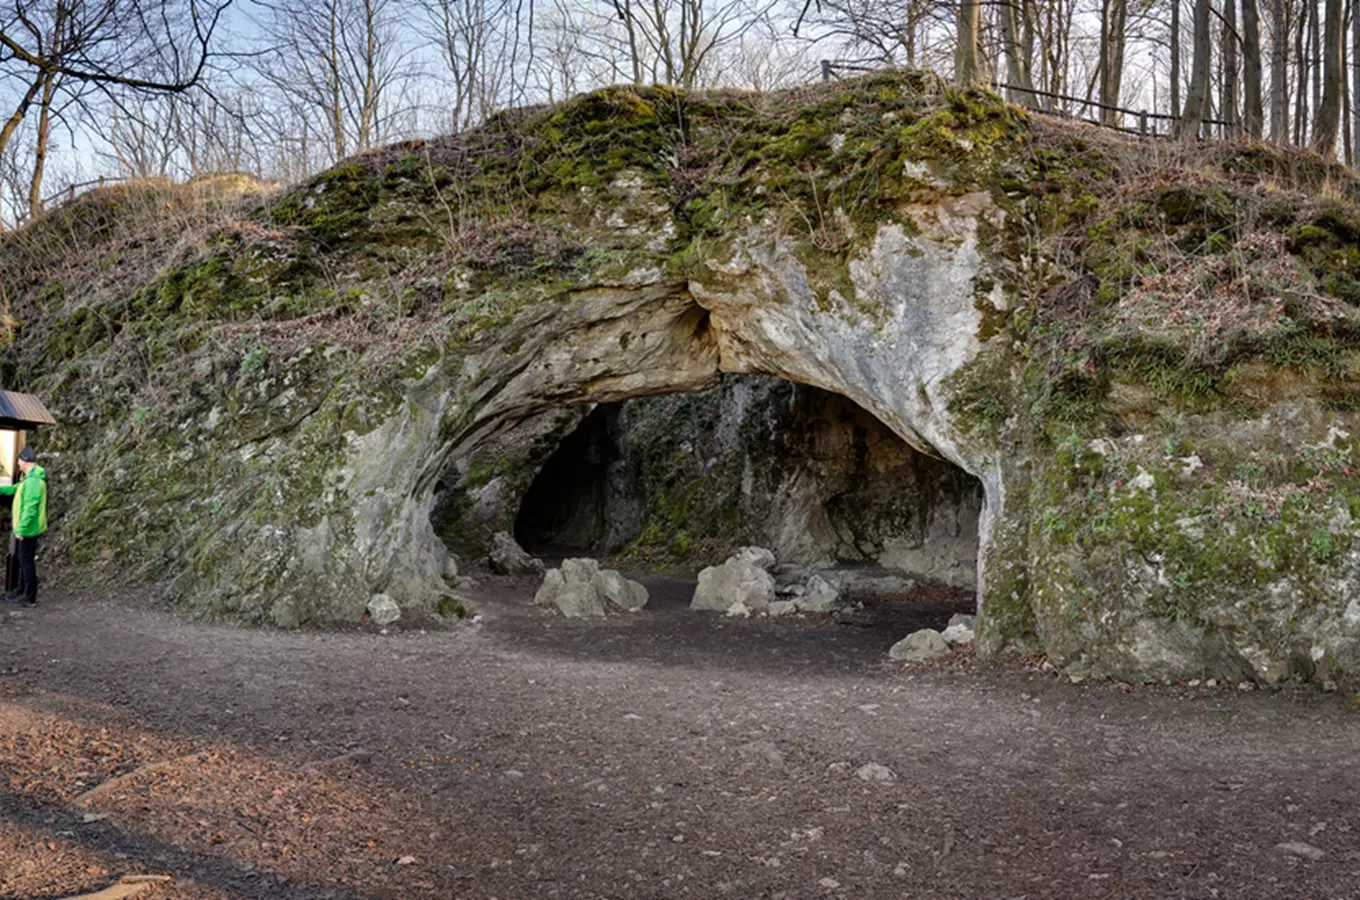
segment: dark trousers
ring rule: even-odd
[[[36,568],[36,556],[39,538],[26,538],[22,540],[16,540],[16,551],[19,574],[19,591],[28,603],[36,603],[37,599],[38,580]]]

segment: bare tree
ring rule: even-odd
[[[1262,98],[1262,65],[1258,0],[1242,0],[1242,36],[1244,103],[1243,125],[1246,133],[1252,139],[1262,138],[1264,117]]]
[[[336,161],[371,148],[388,137],[392,121],[408,100],[402,89],[414,72],[410,62],[412,47],[399,28],[394,0],[285,0],[271,7],[264,28],[270,46],[259,67],[260,74],[294,109],[303,110],[317,125],[317,135],[326,134],[329,159]]]
[[[958,0],[958,7],[956,25],[955,82],[964,85],[970,85],[979,82],[982,76],[979,57],[979,45],[981,25],[981,0]]]
[[[454,131],[462,131],[484,119],[503,103],[503,90],[509,78],[510,42],[513,38],[503,27],[514,18],[509,0],[420,0],[450,82],[449,119]]]
[[[1193,24],[1194,32],[1191,74],[1181,118],[1177,120],[1177,132],[1183,138],[1189,140],[1197,138],[1209,104],[1209,95],[1211,44],[1211,9],[1210,0],[1196,0]]]
[[[1099,68],[1100,102],[1107,106],[1119,106],[1124,64],[1128,8],[1127,0],[1102,0],[1101,11]],[[1111,109],[1102,108],[1100,117],[1103,124],[1119,125],[1119,114]]]
[[[1288,99],[1287,84],[1289,21],[1287,0],[1272,0],[1271,94],[1270,99],[1271,139],[1278,143],[1288,143]]]
[[[38,109],[28,190],[28,215],[36,215],[42,209],[42,190],[54,126],[66,104],[87,110],[98,101],[117,109],[131,97],[186,93],[199,85],[213,55],[212,42],[223,14],[233,0],[17,0],[0,15],[0,84],[20,85],[17,100],[0,131],[1,155],[31,111]]]
[[[1324,47],[1321,102],[1318,107],[1310,147],[1327,158],[1335,158],[1340,121],[1342,69],[1341,58],[1341,45],[1343,29],[1341,0],[1326,0],[1323,30],[1323,43]]]

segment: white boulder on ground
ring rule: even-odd
[[[446,583],[457,584],[459,580],[460,575],[456,557],[450,553],[445,558],[442,569],[442,576]]]
[[[401,616],[401,609],[388,594],[373,594],[366,607],[370,620],[379,627],[385,627],[397,621]]]
[[[794,603],[800,611],[814,613],[832,613],[843,604],[840,590],[828,580],[819,575],[814,575],[807,581],[803,595],[796,597]]]
[[[914,662],[924,661],[949,653],[950,649],[940,633],[933,629],[923,629],[909,635],[895,644],[889,651],[890,658],[897,661]]]
[[[574,618],[605,616],[610,606],[628,611],[637,611],[645,606],[649,598],[646,588],[641,584],[628,580],[615,570],[601,570],[597,561],[590,559],[567,559],[560,568],[546,571],[543,583],[535,596],[535,604],[556,609],[564,616]]]
[[[748,547],[740,550],[721,565],[707,568],[701,571],[691,605],[692,609],[727,612],[739,603],[748,612],[764,612],[775,599],[775,581],[767,569],[773,566],[774,556],[769,550]]]
[[[773,552],[765,548],[753,546],[741,547],[730,557],[728,561],[736,560],[756,566],[768,572],[772,571],[776,564],[776,558]]]
[[[507,575],[526,575],[544,572],[544,565],[542,561],[531,556],[521,547],[508,532],[497,532],[492,538],[489,554],[490,567],[497,573]]]

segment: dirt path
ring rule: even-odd
[[[1019,663],[913,671],[884,660],[903,623],[949,614],[937,596],[896,608],[892,628],[850,627],[827,622],[732,620],[686,611],[683,584],[655,581],[655,609],[607,622],[566,622],[529,606],[529,585],[488,581],[480,625],[424,632],[283,633],[192,624],[130,602],[55,591],[45,607],[0,623],[0,898],[54,898],[106,886],[127,872],[170,873],[177,881],[140,897],[233,898],[968,898],[1360,898],[1360,719],[1347,698],[1308,692],[1125,690],[1113,685],[1074,686]],[[894,781],[863,781],[855,772],[870,762],[891,770]],[[1322,852],[1315,860],[1276,849],[1294,841]],[[75,799],[99,784],[108,785],[81,806]]]

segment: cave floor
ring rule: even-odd
[[[890,628],[809,620],[735,620],[686,611],[684,582],[654,581],[655,609],[605,621],[564,621],[531,606],[532,582],[485,579],[479,624],[447,628],[408,622],[382,636],[372,630],[275,632],[189,622],[143,598],[54,588],[43,607],[0,621],[0,897],[55,898],[103,888],[127,873],[163,873],[175,881],[137,895],[150,898],[957,898],[1352,898],[1360,895],[1360,710],[1350,698],[1313,692],[1069,684],[1028,658],[980,663],[961,653],[933,666],[911,668],[885,660]],[[953,600],[926,595],[895,599],[936,619]]]

